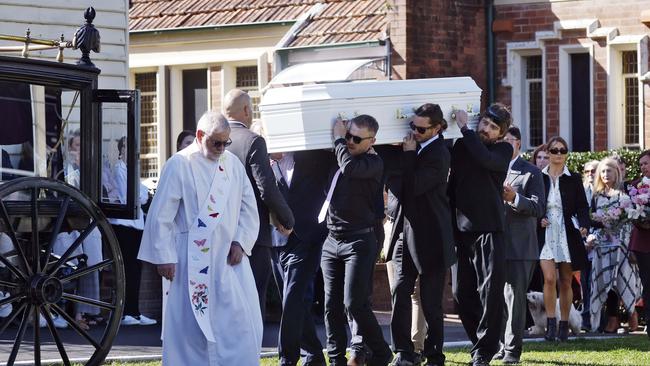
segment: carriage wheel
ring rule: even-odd
[[[63,365],[71,365],[69,350],[74,347],[75,355],[88,359],[85,365],[100,365],[107,355],[120,325],[124,302],[124,272],[118,243],[110,225],[97,205],[80,191],[59,181],[41,178],[22,178],[0,184],[0,292],[0,361],[12,366],[16,361],[32,361],[36,365],[40,365],[46,351],[59,355]],[[81,309],[105,320],[86,329],[83,323],[76,321],[75,316]]]

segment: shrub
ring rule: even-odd
[[[626,180],[632,180],[640,177],[640,173],[638,161],[641,151],[637,150],[632,150],[621,148],[622,149],[600,151],[596,152],[570,152],[567,161],[567,165],[570,171],[582,173],[583,169],[585,163],[591,160],[600,160],[608,156],[615,154],[621,157],[626,165]],[[531,153],[527,152],[521,156],[530,161]]]

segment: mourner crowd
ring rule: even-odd
[[[567,341],[570,330],[617,331],[619,302],[627,309],[630,328],[637,327],[636,303],[642,295],[647,305],[650,274],[650,228],[642,221],[617,223],[611,211],[628,209],[647,193],[650,180],[650,150],[640,154],[641,179],[626,183],[623,162],[615,156],[585,164],[584,176],[567,168],[568,143],[556,136],[534,151],[532,164],[520,157],[521,135],[505,105],[493,103],[480,115],[477,130],[468,129],[468,115],[459,109],[454,116],[463,136],[453,143],[443,137],[447,124],[438,104],[421,105],[409,123],[410,131],[401,144],[373,146],[380,125],[371,115],[359,115],[348,121],[336,120],[332,130],[334,151],[302,151],[268,154],[264,137],[251,130],[253,111],[250,97],[244,91],[232,90],[225,97],[223,113],[208,112],[200,118],[196,132],[179,136],[179,147],[186,146],[166,162],[147,219],[138,258],[156,264],[159,273],[170,282],[163,319],[163,364],[258,365],[267,289],[273,273],[278,273],[282,304],[278,352],[281,365],[326,365],[311,313],[314,277],[322,269],[327,356],[331,365],[444,365],[442,303],[446,272],[452,267],[453,291],[460,319],[471,342],[472,364],[478,366],[499,359],[508,365],[520,362],[528,303],[535,322],[547,341]],[[389,346],[372,311],[371,296],[374,264],[382,248],[388,262],[392,297],[391,340]],[[572,282],[579,272],[582,295],[582,318],[573,305]],[[600,321],[604,307],[607,318]]]
[[[449,268],[458,314],[471,343],[472,365],[481,366],[497,359],[506,364],[519,364],[529,309],[537,330],[549,341],[567,341],[570,332],[591,331],[615,332],[619,328],[618,309],[622,303],[631,329],[638,327],[637,302],[642,297],[647,320],[650,300],[650,224],[634,207],[641,207],[650,194],[650,150],[640,153],[641,179],[625,181],[625,165],[617,155],[585,164],[583,173],[567,169],[568,145],[562,137],[554,137],[534,151],[531,163],[521,157],[521,132],[514,126],[508,107],[496,102],[481,112],[476,130],[468,128],[468,115],[462,110],[455,111],[455,120],[463,136],[455,141],[443,137],[448,124],[438,104],[425,104],[416,109],[402,144],[374,146],[379,125],[371,115],[359,115],[348,121],[336,120],[332,129],[333,149],[268,154],[263,132],[252,126],[253,110],[249,94],[234,89],[225,96],[223,113],[207,111],[198,121],[196,130],[180,134],[176,153],[165,164],[146,220],[112,221],[125,258],[127,293],[123,324],[152,324],[153,320],[139,314],[137,296],[140,265],[135,258],[156,265],[158,273],[165,278],[163,325],[163,365],[259,365],[267,289],[273,277],[283,299],[278,348],[280,365],[326,365],[323,345],[331,365],[444,365],[443,293]],[[374,266],[382,250],[387,260],[392,302],[389,345],[372,310],[371,297]],[[324,285],[324,317],[327,341],[321,344],[312,315],[315,276],[321,273]],[[112,186],[119,187],[127,169],[123,161],[117,171]],[[90,322],[97,319],[91,309],[79,309],[78,318]],[[573,307],[574,291],[581,291],[581,314]],[[70,166],[69,183],[74,184],[74,167]],[[73,137],[69,143],[72,150],[79,144]],[[624,210],[630,220],[619,220]],[[118,190],[104,194],[125,195]]]

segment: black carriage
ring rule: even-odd
[[[28,361],[40,366],[45,347],[58,353],[64,365],[71,365],[71,350],[81,354],[86,365],[100,365],[106,357],[120,325],[124,299],[124,272],[118,243],[107,218],[136,219],[138,210],[139,172],[139,95],[137,91],[97,89],[100,71],[91,64],[88,53],[94,45],[80,46],[84,55],[77,65],[17,57],[0,56],[0,145],[3,157],[0,187],[0,362],[12,365],[20,361]],[[90,315],[98,323],[87,329],[84,315]],[[27,46],[39,44],[36,40],[17,37]],[[86,14],[89,26],[95,13],[89,9]],[[62,41],[51,46],[61,48],[72,46]],[[122,171],[119,180],[116,171],[118,165]]]

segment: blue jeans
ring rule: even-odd
[[[280,358],[280,365],[296,365],[300,355],[300,349],[304,351],[303,365],[326,365],[322,352],[323,347],[317,335],[311,311],[313,293],[310,289],[313,285],[313,280],[319,266],[322,244],[302,242],[293,234],[286,245],[277,249],[279,265],[282,269],[283,283],[283,313],[280,326],[278,350]]]

